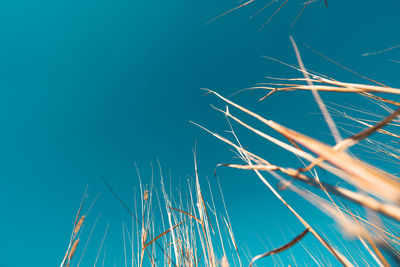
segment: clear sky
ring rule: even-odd
[[[194,174],[192,151],[196,141],[199,171],[205,185],[207,176],[215,186],[214,170],[217,163],[234,161],[234,155],[227,146],[188,122],[192,120],[220,133],[229,129],[224,117],[211,109],[210,105],[225,106],[212,95],[205,96],[201,88],[211,88],[227,96],[243,88],[267,81],[263,76],[298,77],[299,73],[261,56],[267,55],[295,65],[296,61],[288,36],[293,35],[300,47],[307,68],[341,80],[361,82],[360,78],[335,66],[307,49],[305,43],[342,64],[369,77],[395,87],[400,87],[399,75],[400,65],[388,59],[400,60],[400,49],[374,56],[361,56],[365,52],[377,51],[400,43],[400,1],[330,1],[327,9],[321,0],[308,6],[292,30],[289,26],[303,6],[301,1],[291,0],[262,31],[258,30],[283,1],[274,4],[252,19],[248,18],[263,7],[267,1],[257,1],[210,24],[206,22],[239,3],[233,0],[171,1],[100,0],[94,1],[3,0],[0,4],[0,202],[2,206],[0,266],[54,266],[60,263],[65,251],[75,214],[85,187],[89,185],[89,199],[100,196],[88,220],[91,224],[100,211],[102,215],[83,265],[92,266],[106,223],[110,223],[107,267],[115,261],[119,267],[123,262],[121,222],[130,218],[107,190],[99,177],[104,175],[127,202],[132,199],[132,187],[138,187],[135,161],[145,181],[150,176],[152,163],[160,162],[166,173],[171,172],[172,187],[178,187]],[[257,255],[265,250],[257,235],[261,237],[270,249],[283,244],[282,236],[288,240],[303,229],[252,173],[220,169],[218,173],[238,243]],[[273,120],[333,144],[310,92],[283,93],[275,95],[265,102],[257,102],[261,94],[245,92],[231,98]],[[235,125],[238,134],[244,144],[267,158],[288,165],[298,163],[281,150]],[[291,192],[284,192],[285,197],[297,207],[318,228],[334,224]],[[354,96],[321,94],[327,101],[346,104],[362,105]],[[301,248],[293,251],[302,263],[311,262]],[[312,237],[307,237],[308,244],[317,243]],[[289,261],[290,253],[283,256]]]

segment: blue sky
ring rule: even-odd
[[[275,4],[253,19],[248,18],[263,6],[263,1],[255,2],[210,24],[205,23],[217,15],[237,5],[238,1],[185,1],[181,0],[163,1],[88,1],[5,1],[0,3],[0,146],[0,170],[3,240],[0,251],[0,266],[53,266],[61,261],[81,196],[88,183],[91,198],[101,194],[92,213],[92,221],[98,212],[103,212],[93,244],[97,247],[106,223],[110,222],[109,259],[122,264],[120,224],[129,217],[107,190],[99,177],[104,174],[124,199],[131,199],[133,187],[137,187],[136,162],[144,177],[150,176],[150,163],[159,160],[166,172],[171,171],[173,186],[177,187],[193,174],[192,149],[196,141],[200,176],[212,179],[216,163],[231,162],[233,156],[228,147],[188,122],[192,120],[220,133],[228,129],[226,119],[211,109],[210,104],[224,107],[215,97],[204,95],[203,87],[214,89],[225,95],[266,80],[264,76],[297,77],[298,73],[260,56],[267,55],[292,64],[296,62],[288,37],[292,34],[298,43],[307,67],[338,79],[359,82],[360,78],[326,61],[306,48],[302,43],[307,43],[317,50],[364,75],[399,88],[398,76],[400,65],[387,59],[400,59],[399,49],[376,56],[361,57],[363,53],[383,49],[399,43],[400,5],[399,1],[330,1],[327,9],[320,1],[309,6],[292,30],[290,24],[302,7],[301,1],[292,1],[261,31],[257,30],[280,4]],[[265,250],[254,233],[267,236],[273,244],[270,248],[281,245],[282,235],[277,229],[298,231],[302,228],[257,179],[255,175],[221,168],[218,173],[238,242],[255,254]],[[236,101],[266,116],[302,132],[332,143],[315,103],[308,92],[282,93],[265,102],[258,102],[259,95],[246,92],[231,97]],[[236,126],[240,139],[254,150],[288,165],[295,162],[279,149]],[[333,224],[300,200],[294,193],[286,192],[285,197],[296,204],[317,225]],[[363,105],[355,96],[322,94],[327,101]],[[87,267],[93,264],[95,250],[87,253]],[[307,237],[307,242],[314,242],[313,238]],[[307,261],[306,256],[299,256],[301,260]]]

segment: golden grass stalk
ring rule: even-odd
[[[319,94],[317,90],[313,90],[311,91],[313,95],[313,96],[317,103],[330,130],[336,142],[337,143],[341,141],[342,139],[338,130],[333,120]],[[298,63],[306,81],[309,86],[313,86],[313,84],[305,67],[301,58],[300,53],[296,44],[292,36],[290,36],[290,40],[294,49]]]
[[[317,91],[335,92],[344,93],[361,93],[366,96],[389,103],[398,105],[399,103],[394,101],[379,97],[368,93],[377,93],[400,94],[400,89],[396,88],[388,87],[384,86],[370,85],[351,83],[341,82],[331,79],[324,78],[315,74],[311,74],[313,78],[297,79],[286,79],[292,81],[305,81],[308,83],[317,83],[305,85],[299,84],[292,84],[272,83],[269,85],[274,85],[278,87],[256,86],[248,88],[250,89],[271,90],[271,93],[259,100],[262,100],[274,93],[281,91],[294,91],[298,90]]]

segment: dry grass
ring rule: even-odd
[[[123,222],[122,229],[125,266],[230,266],[227,258],[238,266],[242,266],[238,248],[235,241],[234,235],[227,211],[220,213],[215,210],[214,197],[209,186],[211,199],[205,199],[197,172],[197,164],[195,159],[195,179],[187,184],[189,194],[185,201],[181,192],[176,192],[174,199],[171,192],[167,192],[164,183],[161,167],[160,166],[161,186],[161,191],[154,187],[153,182],[148,185],[143,185],[139,175],[139,198],[132,209],[121,199],[108,182],[104,180],[111,192],[129,213],[132,219],[132,226],[130,230]],[[86,191],[78,212],[77,218],[74,224],[73,235],[65,257],[60,266],[73,266],[73,260],[74,255],[81,253],[78,267],[87,248],[87,241],[84,250],[78,252],[79,234],[83,229],[83,223],[88,213],[81,216],[84,200],[87,196]],[[106,252],[105,247],[108,224],[98,248],[97,255],[94,261],[94,266],[99,265],[103,253],[103,262]],[[225,255],[230,251],[236,251],[231,255]],[[92,234],[94,227],[93,225],[89,238]]]
[[[288,204],[264,176],[260,172],[267,172],[278,180],[282,186],[277,189],[283,190],[290,189],[334,219],[347,234],[361,241],[367,252],[380,266],[390,266],[389,261],[399,263],[400,254],[398,250],[400,237],[396,235],[400,218],[400,180],[396,175],[385,171],[354,156],[348,149],[370,143],[369,148],[383,154],[389,159],[398,160],[400,151],[389,144],[398,142],[399,135],[394,128],[398,126],[400,110],[398,101],[391,99],[390,95],[398,95],[400,90],[376,82],[376,85],[343,82],[306,70],[302,62],[299,51],[293,39],[291,39],[300,67],[288,65],[303,74],[304,78],[280,79],[286,82],[261,84],[250,89],[266,90],[271,91],[259,100],[265,100],[273,94],[285,91],[304,90],[312,92],[316,101],[336,143],[332,146],[289,128],[281,124],[259,115],[212,90],[206,90],[210,94],[215,95],[227,105],[225,110],[214,108],[226,117],[276,145],[308,162],[303,168],[283,167],[272,163],[264,157],[252,153],[241,146],[236,135],[234,135],[235,142],[229,140],[198,125],[217,138],[233,147],[245,164],[220,164],[220,166],[253,171],[276,197],[282,201],[301,223],[345,266],[356,264],[352,258],[346,258],[333,248],[335,244],[330,244],[319,234]],[[369,121],[352,117],[335,109],[336,114],[341,115],[362,126],[362,130],[342,139],[338,129],[330,113],[333,109],[326,106],[317,92],[324,91],[342,93],[355,93],[370,99],[390,114],[379,116],[381,120]],[[250,125],[232,114],[228,106],[232,107],[256,119],[262,124],[281,135],[288,143]],[[337,178],[339,184],[333,185],[321,180],[317,173],[318,169],[326,170]],[[351,209],[331,197],[330,193],[357,205]],[[386,135],[383,143],[370,138],[377,133]],[[317,195],[304,187],[306,185],[321,190],[321,195]],[[295,180],[289,181],[280,174]],[[390,124],[392,129],[382,129]],[[364,208],[368,217],[362,216]],[[395,110],[386,105],[395,105]],[[385,97],[375,95],[385,93]],[[233,128],[229,131],[234,133]]]
[[[157,190],[152,183],[143,185],[139,174],[139,198],[131,209],[104,179],[105,184],[131,216],[131,230],[123,222],[122,229],[125,266],[199,266],[222,267],[246,265],[250,267],[263,258],[284,252],[299,243],[309,233],[343,266],[359,265],[350,252],[344,253],[338,249],[339,245],[331,241],[319,230],[313,226],[315,222],[304,219],[303,214],[284,198],[280,191],[291,190],[335,220],[345,234],[361,243],[364,249],[359,257],[369,257],[379,266],[390,266],[390,261],[400,265],[400,239],[398,235],[400,216],[400,180],[397,176],[363,160],[352,153],[352,148],[365,147],[396,163],[400,158],[400,149],[393,146],[400,137],[395,128],[400,126],[400,103],[391,97],[400,94],[400,90],[361,76],[374,84],[365,84],[345,82],[307,70],[304,65],[294,39],[290,37],[299,67],[280,62],[302,74],[297,78],[274,78],[268,83],[261,83],[246,89],[267,91],[260,101],[266,101],[274,94],[295,91],[310,91],[336,144],[330,145],[285,126],[252,111],[212,90],[206,91],[224,102],[226,109],[213,108],[227,118],[234,141],[194,123],[218,139],[235,149],[241,163],[224,163],[217,165],[242,170],[250,170],[265,184],[267,188],[292,214],[306,229],[290,241],[277,248],[255,256],[245,255],[238,246],[221,191],[221,196],[225,209],[223,213],[217,212],[211,187],[209,184],[209,199],[205,199],[200,183],[195,156],[194,179],[188,185],[189,196],[184,200],[181,192],[167,192],[160,166],[161,190]],[[236,123],[298,158],[301,166],[281,166],[263,156],[251,152],[242,146],[230,122]],[[385,115],[376,115],[374,120],[351,116],[339,109],[326,105],[319,92],[357,94],[372,101],[385,110]],[[75,219],[70,239],[60,267],[71,266],[77,251],[86,218],[94,202],[86,213],[82,215],[82,208],[87,196],[85,192]],[[257,120],[262,125],[284,137],[279,139],[240,118],[230,111],[230,107]],[[356,123],[358,131],[354,132],[337,126],[333,116],[339,116]],[[237,10],[253,4],[254,0],[249,0],[211,19],[210,23]],[[289,0],[283,0],[260,28],[261,31],[286,5]],[[321,170],[329,172],[336,180],[335,184],[328,182],[317,173]],[[105,241],[109,225],[107,224],[94,264],[96,266]],[[315,1],[306,1],[291,25],[292,28],[308,6]],[[77,265],[79,266],[99,217],[97,217]],[[273,0],[268,2],[251,17],[252,18],[277,2]],[[377,132],[386,136],[384,142],[372,139]],[[364,54],[364,56],[381,53],[399,46]],[[317,265],[322,265],[306,248],[307,252]],[[278,186],[272,186],[271,176],[279,182]],[[344,139],[339,129],[349,135]],[[103,263],[106,252],[104,248]]]
[[[260,115],[211,90],[206,91],[222,100],[227,105],[224,110],[213,107],[217,112],[221,112],[228,120],[234,138],[234,142],[197,124],[195,124],[236,150],[239,157],[244,163],[225,163],[217,165],[236,169],[252,171],[285,206],[305,228],[301,234],[293,237],[291,241],[277,248],[255,256],[251,256],[241,252],[236,242],[233,229],[227,212],[221,190],[221,196],[225,209],[222,214],[217,212],[214,201],[214,195],[209,183],[209,198],[205,199],[200,183],[195,156],[195,176],[192,182],[188,182],[188,197],[183,201],[182,191],[175,194],[166,190],[161,168],[161,190],[157,190],[151,181],[150,185],[143,185],[139,174],[139,199],[135,203],[133,209],[126,204],[105,180],[106,185],[132,217],[131,230],[123,223],[122,228],[125,266],[231,266],[253,265],[262,258],[283,252],[298,244],[308,232],[344,266],[354,266],[359,264],[352,255],[352,251],[342,252],[337,247],[344,247],[327,239],[324,233],[314,227],[315,222],[304,219],[301,209],[295,209],[283,196],[279,191],[291,190],[335,220],[342,230],[347,236],[359,241],[363,248],[363,252],[379,266],[390,266],[391,262],[398,262],[399,258],[400,237],[396,234],[399,228],[400,212],[400,180],[396,175],[380,169],[363,161],[352,153],[352,148],[367,147],[372,150],[379,148],[378,152],[397,162],[400,158],[400,150],[393,147],[389,142],[398,142],[400,135],[395,130],[400,124],[398,103],[388,96],[382,97],[374,93],[398,94],[400,90],[382,85],[368,85],[341,82],[321,75],[312,74],[304,67],[298,49],[293,42],[300,67],[296,68],[305,78],[286,79],[296,84],[272,84],[285,87],[257,87],[263,90],[271,90],[275,93],[296,90],[308,90],[312,92],[336,144],[332,145],[327,144]],[[269,159],[251,152],[242,146],[231,124],[231,120],[299,158],[302,167],[279,166]],[[356,110],[360,114],[372,116],[374,120],[351,116],[336,107],[326,105],[317,91],[329,91],[345,93],[355,93],[374,102],[388,114],[382,115]],[[85,192],[76,216],[67,250],[60,266],[72,266],[74,257],[78,252],[80,241],[79,237],[93,203],[86,213],[82,214],[82,208],[87,197]],[[251,125],[232,113],[229,106],[257,120],[263,125],[280,134],[283,138],[277,138]],[[351,133],[343,139],[333,118],[339,116],[357,124],[358,132],[347,131],[341,128],[344,133]],[[318,175],[318,170],[325,170],[338,179],[334,185]],[[107,225],[94,265],[99,261],[101,250],[105,254],[104,243],[108,229]],[[95,222],[80,257],[79,266],[93,231]],[[373,139],[378,133],[385,136],[384,142]],[[279,180],[278,186],[273,186],[269,177]],[[307,250],[310,256],[318,265],[322,264]],[[329,89],[318,84],[329,84]],[[394,105],[394,109],[386,105]],[[307,189],[310,185],[314,190]],[[155,216],[156,212],[161,216]]]

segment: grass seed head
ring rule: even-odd
[[[68,256],[68,260],[69,262],[72,258],[76,250],[77,246],[78,245],[80,240],[78,239],[76,239],[73,244],[70,252]]]
[[[74,230],[74,232],[76,235],[79,231],[85,219],[85,215],[82,215],[82,216],[79,220]]]

